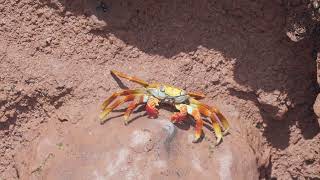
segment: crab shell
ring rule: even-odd
[[[152,95],[154,97],[160,100],[161,102],[171,104],[180,104],[186,102],[187,102],[190,97],[186,92],[185,90],[173,87],[173,86],[161,84],[155,84],[151,85],[146,89],[148,93]],[[152,87],[153,86],[155,87]]]

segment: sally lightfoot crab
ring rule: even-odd
[[[109,113],[120,105],[126,102],[131,102],[124,114],[124,123],[128,125],[128,119],[133,110],[138,106],[144,104],[147,113],[150,118],[156,118],[159,113],[157,108],[160,104],[173,106],[173,107],[180,112],[175,112],[171,117],[171,121],[174,123],[178,123],[186,120],[188,115],[191,115],[195,121],[195,134],[193,142],[197,142],[200,138],[202,134],[203,122],[200,116],[208,117],[210,119],[217,138],[217,144],[221,141],[223,134],[227,133],[229,129],[229,124],[227,120],[217,108],[205,104],[197,100],[202,99],[206,96],[201,93],[187,92],[184,90],[173,86],[160,83],[154,83],[150,84],[138,78],[134,77],[112,70],[111,73],[119,77],[127,79],[143,86],[143,87],[135,89],[127,89],[114,93],[108,98],[104,102],[101,107],[102,111],[100,115],[101,122],[105,122]]]

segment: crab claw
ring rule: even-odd
[[[178,112],[174,113],[171,117],[171,122],[174,123],[179,123],[187,119],[188,112],[187,111],[187,105],[179,104],[181,105],[176,105],[176,108],[181,112]]]
[[[202,133],[203,122],[201,118],[201,115],[198,109],[193,109],[192,114],[193,118],[194,117],[196,121],[195,131],[193,143],[194,143],[198,142],[201,137]]]
[[[146,106],[146,111],[149,117],[152,118],[157,118],[159,113],[158,109],[155,108],[155,106],[152,106],[148,104]]]
[[[217,145],[221,142],[223,135],[221,131],[221,128],[219,127],[224,127],[221,122],[220,118],[214,113],[213,112],[211,116],[212,124],[213,128],[215,132],[217,139],[216,145],[217,143]],[[227,132],[226,130],[225,132]]]
[[[221,129],[218,123],[214,121],[213,121],[212,125],[215,132],[217,138],[216,142],[217,146],[221,141],[223,136],[221,132]]]
[[[187,119],[187,115],[179,112],[178,113],[174,113],[171,117],[171,122],[174,123],[179,123]]]
[[[146,106],[146,111],[150,119],[151,118],[157,118],[159,113],[158,109],[155,107],[159,105],[159,100],[155,98],[150,98],[147,103]]]

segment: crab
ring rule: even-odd
[[[157,118],[159,113],[158,109],[159,105],[168,105],[176,109],[176,112],[171,117],[171,123],[180,123],[187,119],[189,115],[193,117],[195,121],[195,130],[193,142],[198,142],[202,135],[203,121],[201,116],[208,117],[211,121],[213,129],[215,133],[218,145],[224,136],[230,128],[228,121],[222,113],[216,107],[210,106],[199,101],[201,99],[205,98],[204,93],[192,92],[187,92],[186,90],[162,83],[149,83],[136,77],[130,76],[114,70],[111,70],[111,74],[128,80],[143,86],[135,89],[125,89],[121,91],[113,93],[112,95],[105,100],[101,106],[102,111],[99,116],[101,123],[103,123],[108,120],[107,116],[112,111],[119,106],[127,102],[131,102],[126,110],[124,114],[124,124],[127,125],[129,121],[128,120],[130,115],[137,106],[141,105],[145,105],[146,112],[149,118]]]

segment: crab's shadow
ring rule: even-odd
[[[189,114],[187,118],[187,119],[183,121],[178,123],[174,123],[174,126],[180,129],[180,130],[187,131],[188,131],[192,126],[194,130],[196,125],[195,120]],[[136,110],[132,112],[132,118],[129,118],[127,126],[128,125],[129,125],[140,118],[143,117],[147,116],[147,113],[143,111],[145,111],[145,105],[140,105]],[[205,132],[203,130],[203,132],[200,138],[196,143],[202,142],[206,135],[206,133],[211,133],[215,134],[214,130],[210,124],[212,123],[208,119],[204,117],[201,119],[204,121],[203,128],[205,128],[209,131]],[[107,120],[101,123],[102,124],[106,123],[109,121],[113,119],[116,119],[120,117],[123,117],[123,112],[125,112],[127,108],[123,107],[125,108],[116,109],[111,112],[116,112],[121,113],[114,116],[112,116],[106,119]],[[176,112],[176,111],[173,107],[161,105],[158,109],[162,109],[168,112],[167,114],[170,112]],[[165,118],[168,119],[169,122],[169,118]]]

